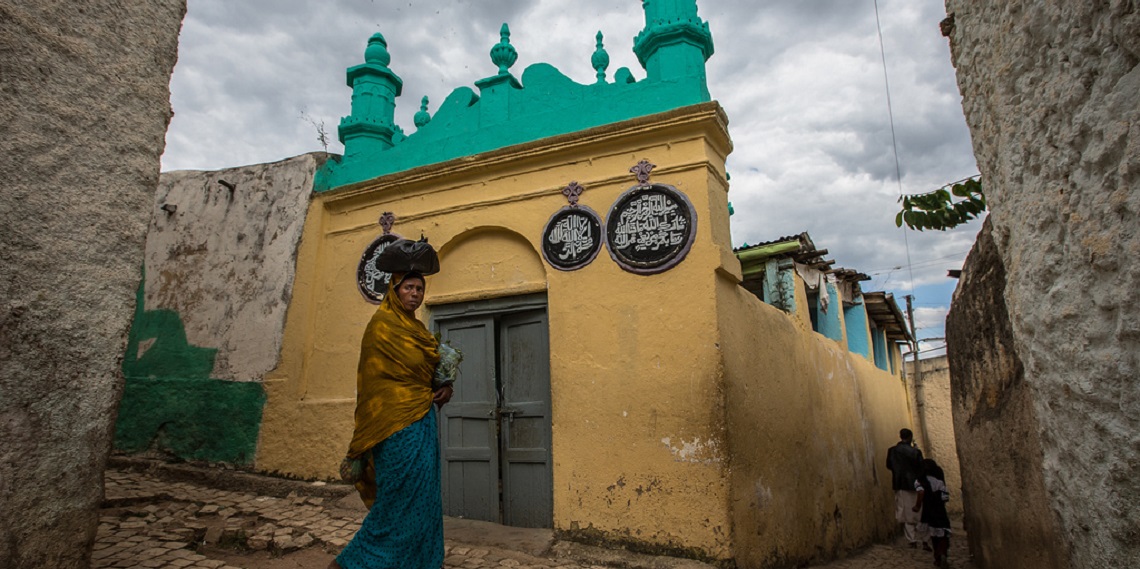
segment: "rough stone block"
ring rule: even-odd
[[[1004,2],[989,0],[948,0],[946,27],[963,106],[988,203],[994,253],[1006,275],[998,289],[986,293],[1003,304],[988,307],[1008,320],[1008,333],[999,340],[1013,349],[994,354],[978,349],[986,339],[967,340],[961,355],[949,335],[951,375],[965,395],[954,394],[956,430],[959,447],[972,553],[986,567],[1027,566],[1089,568],[1134,566],[1140,557],[1140,508],[1120,506],[1140,503],[1140,447],[1135,443],[1140,421],[1140,263],[1140,128],[1140,13],[1135,2]],[[964,268],[983,279],[984,264]],[[953,305],[963,302],[966,291],[962,282]],[[980,306],[977,323],[992,324]],[[961,376],[956,366],[975,368]],[[999,487],[999,480],[1017,484]]]

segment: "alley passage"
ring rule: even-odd
[[[235,569],[323,569],[358,529],[364,510],[344,505],[356,497],[338,498],[336,492],[288,492],[288,497],[273,497],[257,490],[237,491],[220,489],[193,482],[171,480],[131,469],[111,468],[106,473],[106,493],[91,564],[94,569],[142,567],[156,569],[208,568]],[[645,557],[616,551],[592,556],[558,554],[557,558],[541,557],[509,549],[462,543],[447,539],[445,565],[446,569],[510,567],[544,569],[607,569],[611,567],[641,567],[657,569],[712,569],[709,565],[689,560]],[[903,569],[933,567],[931,554],[897,545],[875,545],[853,557],[817,567],[824,569]],[[964,533],[953,538],[950,566],[956,569],[975,569],[967,560]],[[294,487],[322,489],[319,485],[291,482]],[[597,557],[615,559],[614,563],[598,564]]]

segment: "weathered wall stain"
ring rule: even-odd
[[[147,270],[144,298],[147,309],[172,309],[180,315],[190,344],[218,347],[210,377],[239,381],[258,381],[277,365],[288,303],[292,293],[295,259],[316,170],[328,159],[327,153],[311,153],[275,162],[214,171],[176,171],[161,174],[147,240],[145,261]],[[173,213],[162,206],[175,206]]]
[[[954,430],[960,458],[965,518],[972,552],[984,567],[1030,566],[1035,567],[1065,567],[1067,554],[1055,513],[1049,508],[1042,468],[1042,449],[1032,397],[1012,331],[1009,314],[1003,295],[1006,285],[1006,273],[993,240],[988,218],[967,260],[946,325],[952,388]]]
[[[151,451],[184,460],[202,460],[247,465],[254,463],[266,393],[262,381],[279,360],[286,313],[292,295],[295,260],[315,173],[328,155],[316,152],[277,162],[210,172],[186,171],[162,173],[154,200],[145,253],[146,264],[129,342],[122,365],[127,380],[115,433],[115,449],[132,453]]]
[[[188,344],[180,316],[172,310],[145,310],[140,283],[134,319],[122,365],[125,384],[115,431],[114,445],[117,450],[130,453],[150,451],[182,460],[201,460],[250,465],[254,457],[262,410],[266,397],[260,383],[228,381],[210,378],[217,350]]]

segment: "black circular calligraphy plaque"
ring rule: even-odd
[[[696,222],[696,212],[686,196],[675,188],[664,184],[648,184],[633,187],[618,198],[608,214],[606,228],[607,247],[612,258],[624,269],[634,273],[646,275],[664,272],[682,261],[690,249],[695,238]]]
[[[400,239],[399,235],[391,234],[385,234],[374,240],[365,250],[361,257],[357,272],[357,282],[359,290],[368,302],[378,304],[382,301],[387,292],[391,274],[380,270],[376,266],[376,258],[392,243]]]
[[[547,262],[557,269],[569,271],[578,269],[588,264],[595,258],[602,246],[601,220],[593,210],[584,206],[570,206],[557,211],[550,219],[543,230],[542,239],[542,253]]]

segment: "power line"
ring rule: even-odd
[[[889,81],[885,56],[885,50],[882,33],[877,0],[874,1],[875,18],[884,73],[884,79],[892,143],[898,188],[900,199],[904,194],[901,182],[901,169],[897,147],[897,140],[893,118],[893,109],[890,96]],[[906,251],[908,271],[911,264],[909,245],[909,240],[906,230],[903,230],[904,244]],[[912,271],[908,282],[912,298],[914,294],[914,279]]]
[[[921,260],[913,264],[913,266],[919,266],[943,261],[949,259],[955,259],[964,256],[969,253],[969,249],[958,253],[954,253],[940,257]],[[874,269],[865,272],[868,274],[873,274],[896,270],[901,270],[902,266],[895,266],[893,267],[889,267]]]
[[[937,270],[939,271],[955,267],[948,267],[945,262],[931,262],[933,263],[917,264],[907,267],[912,271],[917,270],[920,272],[927,272],[931,270]],[[888,275],[901,270],[905,267],[899,266],[889,269],[866,272],[865,274],[873,277],[886,274]]]

